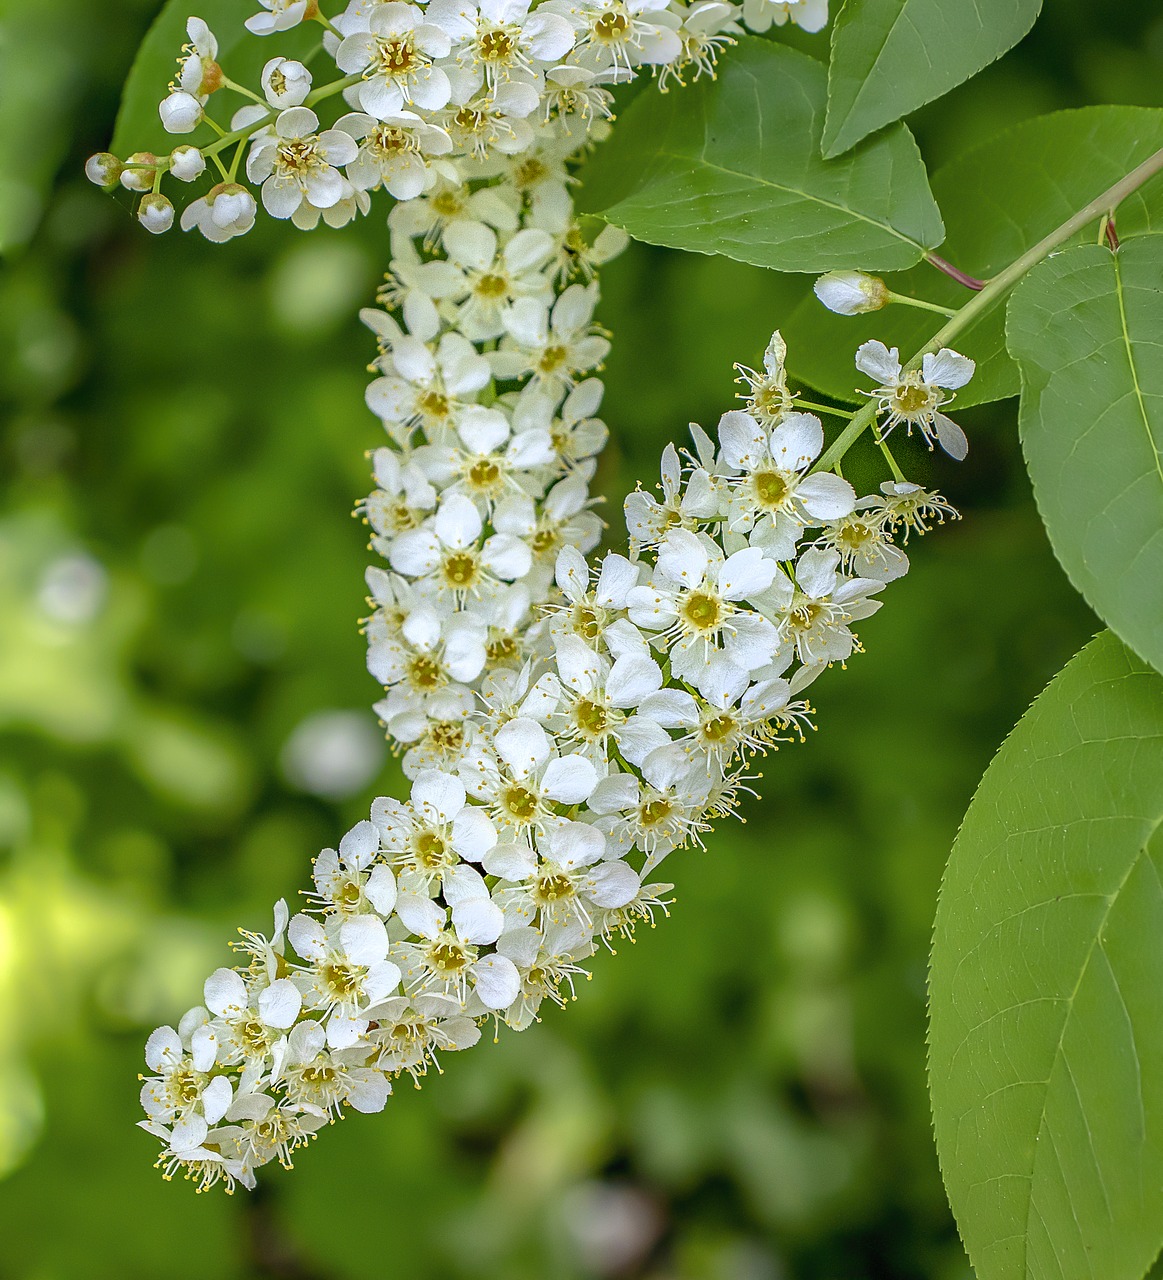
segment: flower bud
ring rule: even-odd
[[[182,91],[177,91],[172,93],[159,104],[159,115],[164,128],[171,133],[189,133],[200,123],[203,113],[202,104],[192,94]]]
[[[119,176],[121,185],[130,191],[146,192],[152,189],[158,160],[155,154],[147,152],[138,152],[130,155],[122,168]]]
[[[88,179],[96,185],[106,188],[115,187],[122,173],[122,163],[116,156],[108,152],[102,152],[90,156],[85,165],[85,172]]]
[[[174,207],[169,199],[162,194],[152,193],[143,197],[138,207],[137,216],[140,223],[153,234],[161,234],[169,230],[174,220]]]
[[[261,83],[268,102],[274,107],[285,108],[301,105],[310,92],[312,81],[311,73],[301,62],[280,57],[276,57],[267,62],[262,71]]]
[[[890,292],[882,279],[862,272],[837,270],[830,272],[818,278],[814,286],[815,295],[826,308],[841,315],[853,315],[876,311],[885,307],[890,301]]]
[[[206,162],[200,150],[190,145],[185,145],[175,148],[170,157],[170,168],[173,175],[181,181],[188,182],[192,181],[202,174],[206,168]]]

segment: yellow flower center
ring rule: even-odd
[[[722,605],[715,597],[704,592],[693,592],[687,598],[682,608],[683,617],[696,630],[709,631],[717,627],[723,615]]]

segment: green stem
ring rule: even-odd
[[[273,123],[281,113],[282,108],[273,108],[264,116],[243,128],[225,134],[219,129],[221,135],[217,141],[202,149],[204,156],[212,156],[236,142],[245,140],[261,129]],[[337,94],[361,79],[360,73],[354,73],[318,88],[309,94],[302,105],[312,107],[317,103]]]
[[[950,318],[956,314],[955,310],[921,299],[889,291],[888,296],[890,301],[938,313]]]
[[[797,408],[806,408],[833,415],[840,417],[849,418],[854,416],[853,412],[839,408],[797,398],[795,402]]]
[[[1069,218],[986,283],[908,362],[905,368],[911,370],[919,367],[925,355],[935,353],[994,307],[1027,272],[1092,221],[1110,213],[1125,199],[1163,169],[1163,147]],[[876,401],[871,401],[854,415],[850,423],[819,460],[813,470],[830,470],[875,417]]]

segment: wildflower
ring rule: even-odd
[[[238,183],[223,183],[215,186],[206,196],[194,201],[183,211],[180,224],[183,231],[188,231],[196,227],[208,241],[220,243],[246,233],[253,227],[257,210],[257,205],[251,192]]]
[[[281,110],[301,105],[311,91],[312,75],[306,66],[298,61],[278,56],[265,63],[259,79],[265,96],[270,105]]]
[[[968,442],[960,427],[938,410],[954,397],[943,394],[947,390],[953,391],[967,384],[976,369],[973,361],[947,348],[924,355],[920,370],[903,370],[897,348],[888,349],[880,341],[872,340],[861,345],[856,356],[856,368],[879,380],[881,385],[869,393],[877,403],[878,412],[887,415],[882,428],[884,436],[902,421],[910,435],[914,426],[918,428],[932,450],[934,440],[955,460],[964,460],[968,450]]]
[[[257,139],[247,160],[247,175],[253,181],[262,184],[262,202],[268,213],[277,218],[290,218],[304,202],[320,210],[336,205],[344,196],[344,183],[338,168],[354,161],[358,153],[358,144],[349,134],[336,128],[317,133],[319,121],[314,112],[304,107],[294,107],[282,112],[275,121],[272,133]]]
[[[813,287],[816,296],[825,307],[836,313],[849,316],[880,310],[890,302],[889,292],[882,279],[863,272],[836,270],[819,277]]]

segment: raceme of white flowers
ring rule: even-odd
[[[149,1037],[141,1097],[167,1178],[179,1169],[200,1185],[254,1186],[256,1168],[291,1153],[345,1111],[379,1112],[402,1073],[418,1081],[441,1054],[471,1047],[488,1025],[527,1028],[546,1000],[563,1006],[591,955],[665,911],[671,886],[652,878],[667,855],[701,838],[749,789],[749,762],[810,723],[803,692],[823,669],[860,649],[852,626],[879,609],[879,592],[909,569],[902,541],[955,513],[938,495],[895,477],[864,498],[836,473],[812,469],[824,446],[824,427],[787,386],[784,341],[774,333],[759,371],[740,367],[744,406],[722,414],[715,440],[693,423],[690,451],[664,450],[659,498],[639,488],[625,503],[629,550],[587,563],[603,531],[588,488],[608,432],[598,416],[608,336],[595,324],[596,270],[626,243],[613,227],[587,242],[573,214],[571,161],[606,126],[607,84],[638,63],[705,67],[739,10],[727,5],[668,6],[649,0],[548,0],[530,14],[521,0],[458,8],[355,1],[327,30],[354,112],[319,132],[308,69],[275,58],[263,73],[266,108],[243,108],[262,128],[232,122],[265,209],[304,228],[366,212],[369,189],[389,189],[392,259],[378,307],[362,313],[380,345],[367,402],[387,434],[373,458],[375,489],[360,505],[383,565],[369,569],[368,668],[385,692],[375,708],[412,784],[409,799],[378,798],[369,817],[318,856],[302,912],[277,903],[271,937],[241,930],[247,967],[213,972],[198,1006]],[[885,433],[902,422],[959,456],[965,437],[939,410],[973,365],[944,349],[914,371],[880,343],[865,343],[856,357]],[[162,115],[173,125],[193,121],[220,80],[212,34],[192,19],[191,46]],[[233,179],[187,206],[182,222],[219,241],[248,230],[255,198]],[[823,2],[747,3],[745,20],[823,26]],[[267,0],[246,25],[264,35],[314,16],[314,3]],[[206,158],[181,148],[150,174],[197,175]],[[113,158],[95,157],[89,171],[107,179]]]
[[[715,0],[546,0],[533,7],[525,0],[433,0],[419,5],[395,0],[351,0],[344,12],[328,18],[314,0],[260,0],[262,10],[245,21],[251,34],[267,37],[311,20],[322,26],[322,52],[338,74],[316,85],[316,73],[299,60],[273,56],[253,89],[234,83],[218,62],[219,41],[204,21],[193,16],[174,80],[158,111],[167,132],[187,135],[207,120],[218,137],[204,148],[181,144],[168,155],[139,152],[122,159],[104,152],[90,158],[86,173],[98,185],[142,192],[137,217],[150,232],[163,233],[175,222],[174,201],[160,189],[166,176],[191,184],[209,170],[218,179],[208,192],[185,204],[179,224],[219,243],[252,229],[260,200],[268,214],[309,230],[321,219],[336,227],[369,210],[371,191],[382,188],[398,200],[412,199],[443,181],[459,182],[472,167],[531,151],[546,120],[572,120],[583,136],[593,119],[611,116],[609,85],[629,79],[644,65],[656,71],[661,85],[712,70],[720,48],[745,26],[757,32],[789,22],[819,32],[827,21],[827,0],[746,0],[742,6]],[[324,129],[314,107],[333,98],[349,108]],[[244,100],[229,117],[216,118],[218,95]]]

